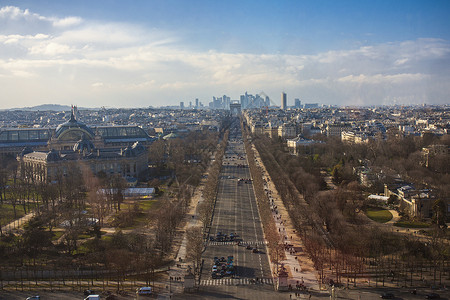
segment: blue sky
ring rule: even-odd
[[[0,85],[4,86],[0,108],[23,106],[46,103],[76,104],[89,107],[110,106],[141,107],[167,105],[177,105],[180,101],[189,102],[196,98],[206,104],[215,96],[226,94],[237,100],[243,92],[258,93],[263,91],[278,103],[282,91],[287,92],[289,104],[297,97],[306,102],[347,105],[449,103],[450,55],[450,1],[201,1],[0,1]]]

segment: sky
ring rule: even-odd
[[[93,0],[42,0],[14,1],[0,0],[0,109],[33,106],[43,104],[73,104],[82,107],[139,107],[177,105],[182,101],[186,104],[197,98],[206,105],[215,97],[226,95],[237,101],[243,93],[258,94],[263,91],[275,103],[280,104],[281,93],[286,91],[289,105],[293,105],[296,97],[303,102],[349,106],[381,105],[450,104],[450,1],[426,0],[420,1],[388,0],[331,0],[255,1],[229,0],[225,1],[205,0],[137,0],[131,1]]]

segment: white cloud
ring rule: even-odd
[[[91,86],[95,88],[99,88],[104,87],[104,83],[102,82],[96,82],[91,85]]]
[[[412,83],[415,81],[419,81],[424,79],[429,78],[429,75],[421,74],[399,74],[391,75],[377,74],[368,76],[363,74],[360,74],[356,76],[350,75],[343,77],[337,79],[338,82],[352,83],[363,84],[361,83],[370,84],[396,83]]]
[[[81,18],[77,17],[66,17],[68,18],[58,19],[54,19],[53,22],[53,26],[58,27],[68,27],[81,24],[83,20]]]
[[[184,45],[175,33],[145,28],[130,24],[93,22],[76,17],[59,18],[42,16],[14,7],[0,8],[0,26],[7,26],[0,30],[0,86],[17,97],[15,104],[28,101],[34,102],[57,95],[72,101],[87,101],[83,106],[120,105],[136,106],[152,99],[157,102],[145,105],[158,105],[175,104],[188,97],[205,97],[204,103],[213,95],[226,93],[236,98],[246,90],[256,93],[263,91],[277,100],[281,90],[288,92],[289,97],[329,103],[377,103],[382,99],[410,99],[416,101],[448,102],[447,96],[450,90],[447,84],[449,78],[450,46],[448,41],[436,39],[421,39],[410,41],[394,42],[340,51],[329,51],[312,55],[224,53],[218,51],[194,52]]]
[[[30,54],[34,55],[38,55],[41,54],[47,56],[55,56],[63,54],[68,54],[73,52],[73,50],[70,46],[56,43],[54,42],[51,42],[47,43],[41,43],[30,48]]]

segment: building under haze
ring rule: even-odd
[[[0,154],[15,156],[21,152],[26,146],[34,150],[45,151],[53,149],[56,150],[71,150],[74,144],[83,138],[88,140],[93,143],[96,149],[107,149],[131,146],[138,141],[145,147],[149,146],[153,142],[154,138],[150,137],[147,132],[138,126],[130,125],[102,126],[88,126],[78,121],[73,110],[69,120],[61,124],[55,128],[0,128]]]
[[[122,176],[132,183],[137,181],[139,177],[145,176],[148,165],[148,159],[147,148],[153,140],[143,129],[137,126],[102,126],[90,127],[76,120],[73,110],[70,119],[56,128],[18,128],[0,129],[0,148],[3,155],[17,155],[21,173],[40,181],[52,182],[65,175],[75,166],[90,170],[94,175],[103,172],[107,175],[118,174]]]
[[[287,97],[286,93],[283,92],[281,95],[281,108],[282,110],[286,110],[287,108]]]
[[[145,178],[148,164],[147,149],[138,142],[136,142],[131,146],[115,149],[97,149],[92,142],[83,136],[82,139],[73,144],[73,148],[68,150],[33,151],[31,148],[27,147],[19,154],[17,158],[21,172],[19,172],[25,176],[34,178],[35,181],[50,182],[55,182],[60,180],[63,176],[67,176],[74,168],[79,168],[84,172],[89,171],[92,175],[96,175],[102,172],[106,175],[119,175],[126,179],[131,186],[137,183],[138,178]]]

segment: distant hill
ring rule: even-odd
[[[52,104],[41,104],[43,105],[39,105],[31,107],[16,108],[8,109],[6,110],[14,110],[33,111],[69,111],[71,110],[71,106],[66,105]],[[90,110],[93,108],[82,108],[78,107],[78,110]]]

